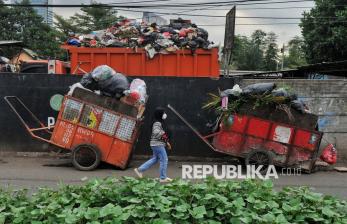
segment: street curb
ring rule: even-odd
[[[64,152],[64,151],[59,153],[51,151],[52,152],[16,152],[4,151],[0,151],[0,156],[3,157],[12,157],[33,158],[67,158],[71,157],[69,152]],[[205,157],[183,156],[169,156],[169,160],[174,161],[185,162],[183,161],[192,162],[229,162],[233,163],[238,162],[238,159],[234,157],[225,155],[227,156],[215,157]],[[132,155],[132,160],[138,161],[147,160],[153,155]],[[346,166],[347,162],[340,161],[336,164],[332,165],[335,166]]]
[[[64,158],[69,157],[70,153],[64,152],[66,153],[46,152],[18,152],[0,151],[0,156],[3,157],[16,157],[37,158]],[[237,159],[230,156],[216,157],[210,157],[208,158],[204,157],[182,156],[169,156],[169,159],[173,161],[186,161],[197,162],[201,161],[210,162],[235,162]],[[133,155],[132,159],[135,160],[145,160],[149,159],[152,155]]]

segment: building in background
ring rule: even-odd
[[[167,20],[156,14],[151,12],[143,12],[143,14],[142,21],[149,24],[152,23],[156,23],[158,25],[165,25],[167,24]]]
[[[54,0],[30,0],[30,3],[33,5],[47,5],[47,7],[34,7],[34,8],[38,15],[39,15],[44,18],[44,22],[51,26],[53,25],[53,11],[51,7],[48,7],[48,5],[52,4],[52,1]],[[22,1],[20,0],[11,0],[7,2],[9,2],[12,4],[20,3]]]

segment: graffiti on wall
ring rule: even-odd
[[[334,132],[334,130],[337,132],[347,132],[347,126],[344,125],[347,113],[347,98],[325,97],[300,97],[301,101],[302,99],[310,109],[311,112],[316,114],[319,116],[318,125],[320,131],[330,132]]]

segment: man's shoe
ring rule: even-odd
[[[139,178],[143,178],[143,174],[136,168],[135,167],[134,171],[137,175]]]
[[[172,182],[172,179],[167,177],[168,178],[162,179],[160,179],[160,183],[165,183]]]

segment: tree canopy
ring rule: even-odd
[[[302,32],[305,42],[305,49],[306,57],[309,63],[314,63],[334,61],[347,60],[347,30],[346,26],[347,16],[347,9],[346,0],[315,0],[315,6],[308,12],[304,13],[304,17],[301,21]]]
[[[79,29],[78,27],[71,18],[69,18],[65,19],[65,18],[59,15],[55,14],[54,17],[56,21],[54,22],[55,28],[56,28],[59,33],[60,31],[62,41],[66,40],[66,37],[70,34],[68,33],[73,32],[75,33],[79,31]]]
[[[252,33],[251,37],[242,36],[238,35],[235,38],[235,44],[233,52],[233,65],[234,69],[245,70],[276,70],[277,65],[278,55],[277,36],[273,32],[267,33],[261,30],[257,30]]]
[[[57,41],[58,33],[52,28],[48,25],[43,22],[43,18],[36,13],[32,7],[12,7],[0,6],[0,18],[2,18],[0,21],[0,40],[16,40],[23,41],[24,45],[29,48],[35,51],[40,55],[45,57],[54,57],[60,54],[59,42]],[[25,4],[29,4],[29,0],[25,0],[21,3]]]
[[[125,18],[121,16],[117,16],[117,11],[111,8],[107,7],[102,7],[102,5],[101,4],[96,2],[92,2],[93,7],[82,7],[81,9],[82,13],[77,13],[68,20],[70,20],[70,24],[75,25],[75,28],[78,27],[77,31],[80,32],[85,33],[89,33],[89,32],[98,30],[105,29],[113,25],[117,22]]]
[[[267,34],[266,43],[267,47],[265,52],[264,63],[264,69],[270,71],[274,71],[277,69],[278,61],[278,53],[277,36],[275,33],[271,32]]]
[[[288,55],[285,58],[285,67],[292,69],[307,64],[306,60],[305,49],[305,45],[304,41],[301,37],[297,36],[296,36],[291,40],[289,41],[287,47],[288,51]]]

